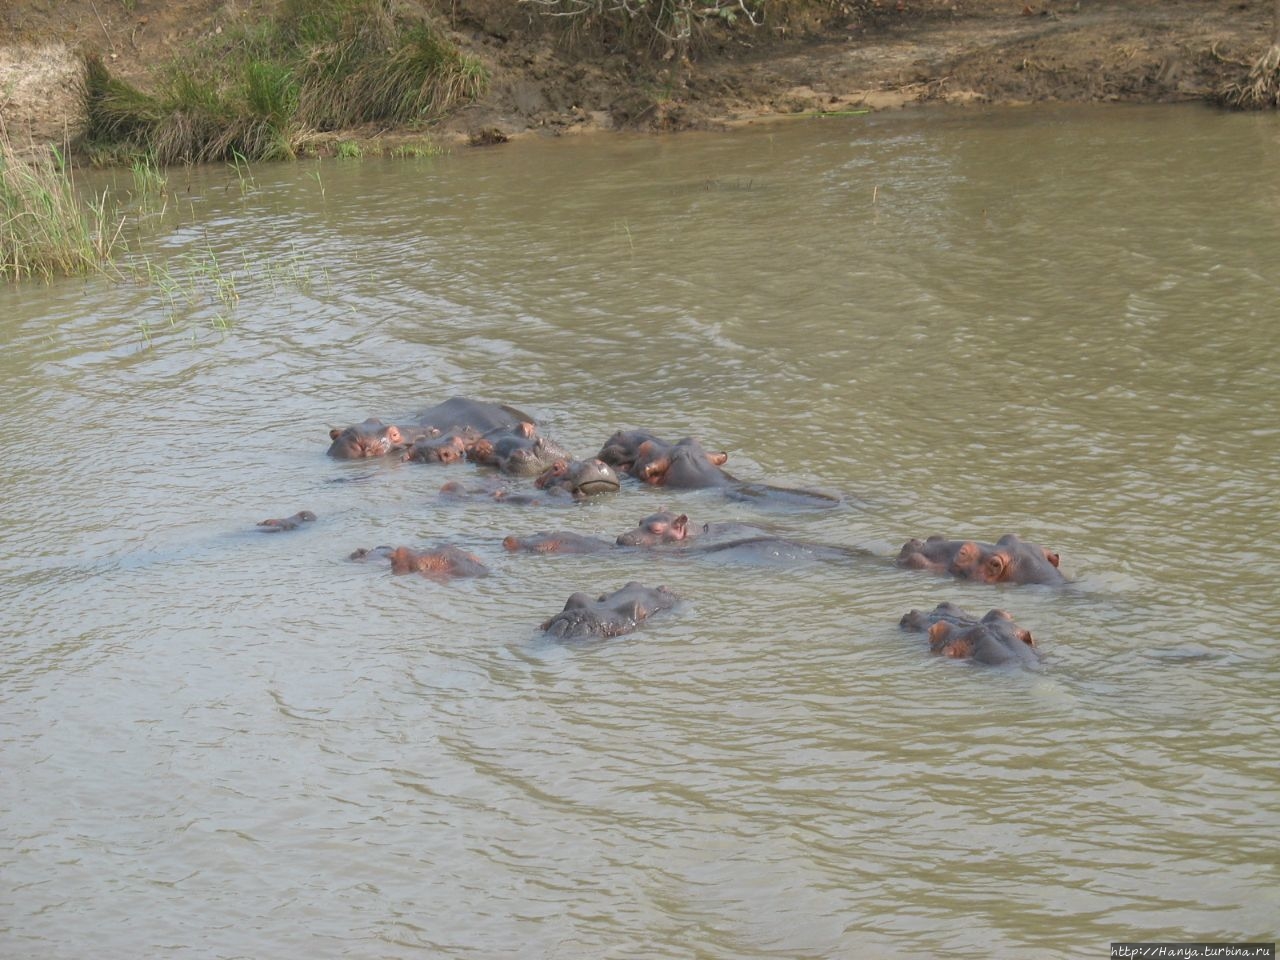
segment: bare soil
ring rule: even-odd
[[[426,129],[366,129],[332,134],[318,141],[432,136],[446,142],[493,143],[529,134],[557,135],[606,130],[674,131],[717,128],[796,113],[898,108],[917,103],[1030,103],[1046,101],[1180,102],[1210,100],[1223,84],[1240,79],[1269,43],[1272,0],[1039,0],[849,0],[827,21],[765,25],[733,36],[686,59],[670,49],[646,61],[581,43],[571,46],[549,33],[533,5],[507,0],[446,0],[444,21],[455,41],[486,64],[492,79],[487,96]],[[94,47],[117,73],[145,87],[152,67],[201,35],[258,14],[270,0],[0,0],[0,119],[14,143],[70,140],[79,123],[79,48]]]

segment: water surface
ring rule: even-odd
[[[430,160],[372,160],[170,172],[171,206],[136,252],[175,283],[73,280],[0,289],[0,373],[6,385],[0,493],[0,954],[16,957],[1090,957],[1119,940],[1268,940],[1279,933],[1276,476],[1280,465],[1280,189],[1276,119],[1177,108],[913,112],[774,124],[728,134],[522,142]],[[575,508],[441,502],[438,487],[477,470],[326,459],[329,426],[415,412],[454,394],[518,404],[581,456],[624,426],[704,439],[739,477],[844,494],[838,510],[778,509],[634,486]],[[611,538],[662,505],[704,521],[742,520],[859,551],[854,560],[786,566],[618,553],[582,558],[507,555],[502,537],[558,527]],[[1008,531],[1058,550],[1071,588],[989,588],[896,569],[890,561],[906,538],[934,533],[992,541]],[[990,670],[929,657],[924,639],[897,630],[902,613],[943,601],[1009,609],[1045,652],[1041,671]],[[537,629],[575,591],[609,591],[634,578],[682,595],[679,609],[609,643],[560,646]],[[344,559],[357,546],[447,543],[475,551],[492,575],[445,586]],[[320,519],[292,535],[261,536],[254,523],[308,508]]]

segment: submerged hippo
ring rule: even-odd
[[[799,541],[775,535],[758,527],[735,522],[692,525],[687,515],[664,510],[643,518],[637,526],[618,536],[612,545],[618,548],[639,548],[684,555],[713,555],[723,559],[784,566],[795,563],[818,560],[846,560],[861,554],[853,548]],[[544,532],[525,537],[509,536],[503,543],[509,550],[537,553],[598,553],[612,546],[602,539],[564,531]]]
[[[542,531],[526,536],[509,535],[503,541],[504,548],[512,552],[572,554],[587,554],[596,553],[611,549],[613,545],[603,539],[565,531],[546,532]]]
[[[620,489],[620,481],[614,469],[599,459],[575,460],[558,459],[535,479],[535,486],[546,491],[567,493],[576,499],[602,493],[615,492]]]
[[[516,408],[505,405],[454,397],[407,420],[390,425],[372,418],[354,426],[330,431],[331,443],[327,455],[342,459],[380,456],[402,450],[422,438],[428,439],[452,434],[481,436],[493,431],[511,428],[522,422],[534,423],[534,419]]]
[[[619,469],[649,485],[678,489],[719,489],[732,499],[786,503],[802,506],[833,507],[841,503],[842,498],[818,491],[777,487],[772,485],[744,482],[721,468],[729,455],[720,451],[707,451],[697,439],[687,437],[671,445],[652,435],[637,431],[616,433],[601,450],[600,459],[620,465]]]
[[[569,598],[561,612],[544,622],[540,629],[558,638],[568,640],[594,637],[609,638],[629,633],[652,614],[672,608],[678,600],[677,596],[664,586],[649,588],[633,580],[613,593],[604,594],[593,600],[585,593],[575,593]]]
[[[1030,666],[1039,663],[1039,656],[1031,633],[1014,622],[1010,614],[1004,610],[992,609],[980,620],[952,603],[941,603],[928,613],[913,609],[901,619],[900,626],[905,630],[927,632],[932,653],[958,659],[970,659],[976,662],[991,665],[1012,663]]]
[[[316,520],[316,515],[308,510],[302,510],[287,518],[261,520],[257,525],[259,532],[268,533],[275,533],[295,530],[303,524]]]
[[[1061,585],[1067,581],[1059,570],[1059,555],[1033,543],[1024,542],[1014,534],[1007,534],[994,544],[965,540],[948,540],[936,535],[924,541],[913,539],[904,544],[896,560],[897,565],[909,569],[920,569],[984,583],[1036,584]]]
[[[751,525],[733,522],[693,524],[685,513],[678,514],[664,509],[642,518],[635,527],[617,536],[616,543],[620,546],[641,546],[648,547],[679,543],[688,544],[696,539],[702,545],[714,540],[720,542],[728,540],[770,536],[765,530]]]
[[[475,577],[486,576],[489,571],[480,558],[456,546],[447,544],[439,547],[418,551],[405,546],[394,547],[381,546],[370,549],[361,548],[352,553],[348,559],[360,561],[374,559],[389,559],[393,574],[418,573],[427,578],[442,581],[457,577]]]
[[[465,484],[455,481],[450,481],[442,485],[438,493],[440,499],[450,501],[490,501],[513,505],[540,505],[550,502],[547,496],[518,492],[495,476],[480,479],[477,483]],[[549,498],[555,500],[561,500],[566,506],[575,502],[566,494],[561,498]]]

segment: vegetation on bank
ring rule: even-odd
[[[84,202],[75,187],[62,154],[54,152],[29,160],[15,150],[8,137],[0,133],[0,276],[8,280],[88,272],[110,257],[112,249],[119,239],[121,222],[115,217],[105,195]]]
[[[1249,74],[1241,81],[1229,84],[1220,92],[1220,100],[1225,106],[1236,109],[1253,109],[1280,108],[1280,0],[1274,0],[1272,16],[1272,29],[1269,47],[1249,68]]]
[[[706,40],[710,34],[739,25],[760,26],[767,12],[774,16],[785,15],[787,7],[827,8],[834,5],[829,0],[518,0],[536,9],[571,39],[586,39],[599,44],[652,54],[661,51],[683,56]]]
[[[97,54],[86,56],[85,98],[88,118],[81,146],[98,159],[145,155],[157,163],[294,158],[312,134],[378,121],[402,125],[428,122],[482,93],[488,80],[480,61],[461,53],[429,20],[420,6],[398,0],[282,0],[274,16],[228,29],[207,38],[179,60],[160,66],[154,92],[145,92],[112,74]]]

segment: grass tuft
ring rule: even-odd
[[[112,249],[118,241],[123,220],[118,220],[105,195],[82,201],[61,153],[55,151],[29,159],[19,154],[0,128],[0,275],[9,280],[37,277],[47,279],[60,274],[70,275],[94,271],[110,261]]]

